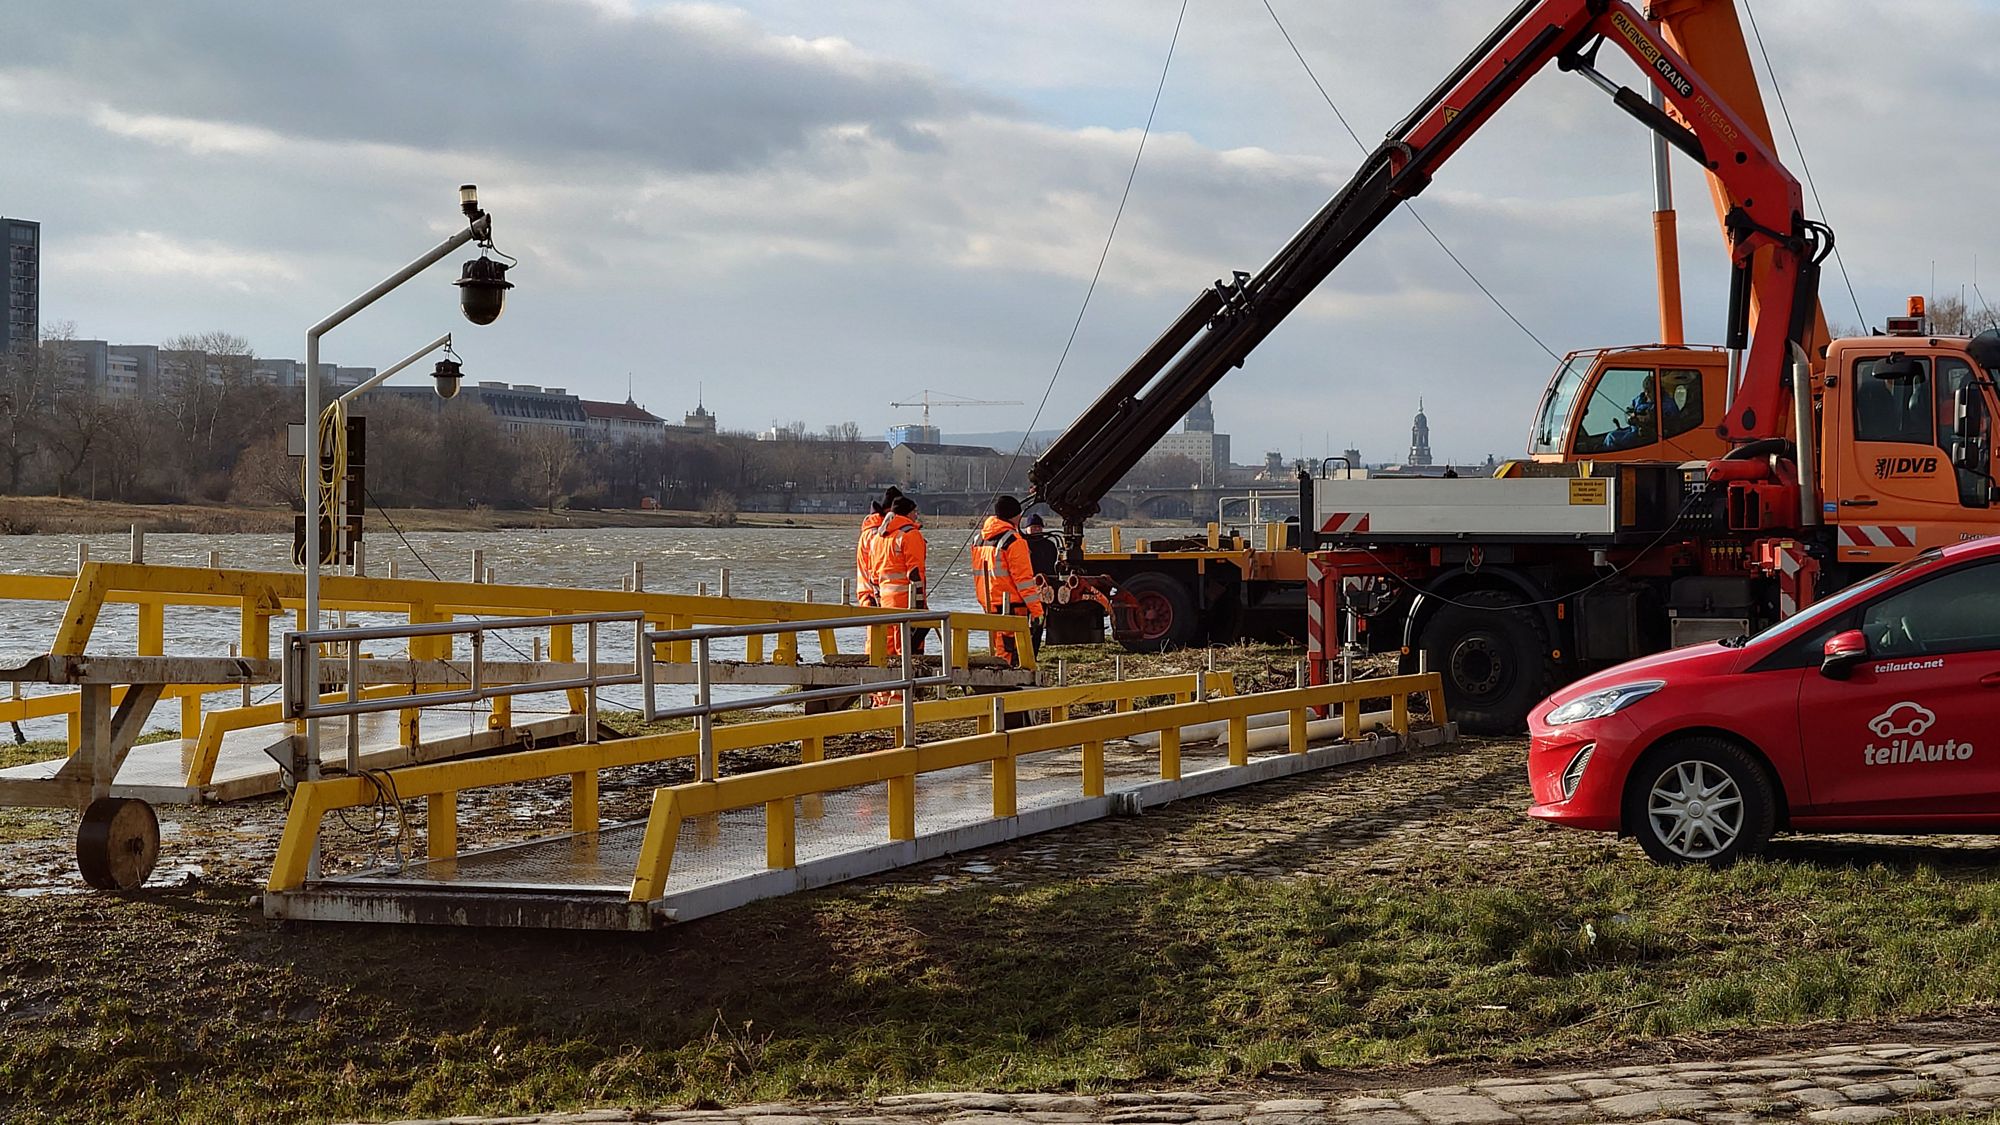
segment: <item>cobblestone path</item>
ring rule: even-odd
[[[1640,1121],[1732,1125],[1794,1121],[1865,1125],[1901,1119],[1992,1114],[2000,1103],[2000,1041],[1943,1046],[1903,1043],[1845,1045],[1789,1054],[1475,1080],[1463,1085],[1377,1090],[1344,1096],[1272,1098],[1269,1089],[1121,1093],[1096,1096],[1053,1094],[929,1093],[894,1096],[867,1103],[769,1104],[696,1111],[610,1109],[536,1116],[451,1118],[454,1123],[672,1122],[687,1125],[1199,1125],[1210,1122],[1250,1125],[1570,1125],[1574,1123]]]

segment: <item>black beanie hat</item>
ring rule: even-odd
[[[1002,495],[994,502],[992,511],[995,516],[1003,520],[1011,522],[1017,519],[1023,510],[1019,500],[1009,495]]]

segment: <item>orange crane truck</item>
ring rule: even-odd
[[[1725,338],[1692,406],[1661,364],[1606,362],[1646,351],[1594,352],[1567,401],[1545,402],[1535,432],[1572,461],[1490,479],[1300,479],[1302,609],[1315,678],[1325,676],[1345,621],[1347,641],[1443,672],[1451,715],[1470,731],[1517,731],[1531,706],[1561,681],[1672,644],[1749,632],[1807,604],[1824,592],[1936,543],[2000,531],[1991,433],[2000,332],[1971,338],[1930,336],[1918,310],[1891,323],[1889,335],[1833,341],[1815,358],[1818,264],[1832,249],[1832,231],[1804,217],[1800,187],[1756,132],[1626,0],[1525,0],[1376,148],[1351,180],[1266,267],[1207,289],[1030,470],[1034,497],[1061,515],[1069,547],[1068,601],[1059,605],[1050,636],[1069,640],[1110,615],[1115,635],[1143,637],[1156,560],[1083,555],[1078,544],[1097,499],[1403,201],[1420,193],[1443,164],[1534,75],[1551,64],[1585,78],[1723,184],[1733,273]],[[1672,112],[1601,74],[1595,61],[1605,43],[1634,59]],[[1591,404],[1614,373],[1633,391],[1611,431],[1592,430]],[[1207,568],[1195,587],[1205,600],[1250,608],[1242,581]],[[1661,436],[1693,412],[1701,436],[1694,458]],[[1619,457],[1651,446],[1650,459]]]

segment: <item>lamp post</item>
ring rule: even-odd
[[[478,205],[476,185],[460,187],[461,210],[468,225],[307,330],[306,341],[305,413],[306,417],[306,462],[310,486],[306,490],[305,565],[305,630],[316,630],[320,624],[321,480],[319,342],[323,335],[471,240],[491,247],[491,219]],[[462,311],[475,324],[489,324],[499,315],[508,283],[503,279],[507,266],[483,258],[466,264],[460,282]],[[294,779],[318,777],[318,720],[308,719],[306,725],[302,762],[294,757]],[[316,653],[313,674],[317,680]]]

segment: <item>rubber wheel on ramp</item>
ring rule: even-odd
[[[83,814],[77,837],[77,862],[84,881],[95,889],[129,891],[141,887],[154,868],[159,853],[160,833],[157,817],[149,804],[137,799],[105,797],[93,801]]]

